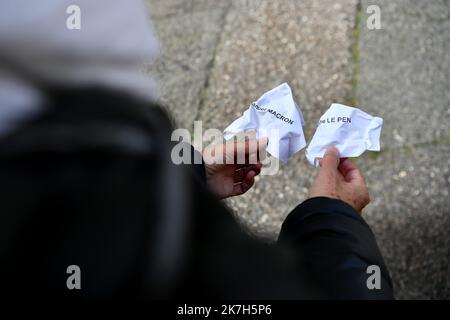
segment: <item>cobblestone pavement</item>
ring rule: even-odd
[[[334,102],[355,105],[385,120],[382,137],[382,153],[367,153],[356,161],[365,173],[373,201],[365,212],[365,218],[372,227],[393,277],[398,298],[450,298],[450,202],[449,198],[450,106],[450,2],[446,0],[423,1],[419,0],[372,1],[342,0],[280,0],[276,1],[242,0],[217,1],[211,0],[149,0],[150,12],[161,43],[162,54],[156,64],[146,68],[160,81],[161,100],[171,111],[179,126],[192,130],[194,120],[202,120],[205,128],[223,129],[243,112],[249,104],[266,91],[283,82],[289,83],[305,117],[307,140],[311,138],[320,115]],[[236,214],[255,234],[274,240],[287,213],[306,198],[307,190],[316,172],[306,161],[303,151],[281,166],[278,175],[259,177],[256,186],[244,196],[226,201]],[[373,3],[381,8],[382,30],[368,30],[366,7]]]

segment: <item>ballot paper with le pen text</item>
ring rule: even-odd
[[[269,141],[267,151],[273,156],[285,162],[294,154],[305,147],[306,143],[303,131],[303,126],[304,122],[302,114],[292,95],[292,91],[288,84],[285,83],[267,92],[256,101],[252,103],[242,116],[236,120],[224,130],[224,136],[227,141],[237,134],[243,132],[250,130],[256,130],[256,138],[268,137]]]
[[[334,146],[338,149],[341,158],[352,157],[359,157],[365,150],[376,151],[380,151],[380,136],[383,123],[383,119],[379,117],[374,117],[367,113],[359,109],[339,104],[332,104],[330,107],[319,120],[318,127],[306,151],[306,157],[310,164],[317,166],[319,165],[319,159],[324,157],[327,147]]]

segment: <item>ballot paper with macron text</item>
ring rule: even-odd
[[[292,91],[288,84],[285,83],[265,93],[244,112],[243,116],[236,120],[224,130],[224,136],[227,141],[237,134],[245,131],[252,130],[256,130],[256,138],[268,137],[269,141],[267,151],[273,156],[285,162],[294,154],[305,147],[306,143],[303,131],[303,126],[304,122],[302,114],[292,95]]]

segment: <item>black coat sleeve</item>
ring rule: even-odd
[[[303,262],[313,278],[328,297],[335,299],[393,299],[393,292],[391,279],[380,252],[373,234],[369,226],[352,207],[337,199],[319,197],[306,200],[291,212],[283,224],[278,243],[284,245],[290,245],[301,254]],[[373,273],[367,273],[367,268],[372,265],[378,266],[381,274],[381,289],[368,289],[367,283],[368,279]]]
[[[198,179],[205,184],[206,184],[207,180],[206,175],[206,169],[202,156],[203,155],[192,146],[190,146],[191,150],[191,159],[193,159],[192,169],[195,175]]]

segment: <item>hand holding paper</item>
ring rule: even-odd
[[[321,167],[309,191],[309,198],[323,197],[339,199],[345,202],[354,208],[357,212],[361,213],[362,209],[370,202],[369,192],[363,176],[357,166],[349,159],[341,159],[338,150],[334,147],[328,147],[324,156],[319,163]]]
[[[262,166],[261,160],[264,159],[257,156],[261,155],[264,156],[264,152],[268,142],[266,137],[261,139],[237,142],[231,141],[224,144],[210,146],[203,151],[203,158],[209,160],[205,164],[207,184],[214,193],[222,199],[243,194],[249,190],[254,185],[256,176],[260,174]],[[218,157],[219,161],[214,163],[215,155],[222,154],[222,158]]]

